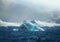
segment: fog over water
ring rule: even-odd
[[[0,0],[0,19],[5,21],[14,22],[21,22],[25,20],[35,20],[33,19],[38,20],[50,22],[53,22],[60,23],[60,0]]]

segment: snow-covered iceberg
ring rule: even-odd
[[[10,26],[11,28],[11,26],[15,27],[13,26],[21,28],[21,30],[26,29],[26,31],[45,31],[45,27],[47,30],[49,28],[54,29],[52,27],[58,26],[56,27],[60,26],[60,24],[53,23],[49,23],[36,20],[31,21],[29,20],[25,21],[21,23],[15,23],[5,22],[1,20],[0,21],[0,26],[8,26],[6,27]],[[48,28],[47,29],[47,27],[48,27]],[[14,28],[14,30],[15,30],[15,29]]]
[[[49,28],[54,29],[52,28],[58,26],[59,28],[60,24],[52,23],[45,22],[34,20],[33,21],[27,20],[26,22],[25,20],[21,26],[23,26],[24,24],[25,28],[26,28],[31,31],[45,31],[44,27],[45,28],[48,27],[47,30]]]

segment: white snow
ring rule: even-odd
[[[15,23],[7,22],[0,20],[0,26],[20,26],[20,24],[19,23]]]
[[[49,23],[40,21],[36,21],[35,19],[36,24],[37,24],[43,27],[44,26],[52,27],[53,26],[60,26],[60,24],[53,23]]]

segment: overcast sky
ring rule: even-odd
[[[16,22],[21,22],[25,20],[34,20],[32,19],[44,21],[53,22],[60,23],[59,20],[60,22],[60,0],[0,0],[0,19],[5,20],[3,21]]]

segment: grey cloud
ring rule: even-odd
[[[7,21],[14,22],[20,22],[24,20],[33,20],[34,19],[43,21],[52,22],[60,23],[59,21],[60,19],[60,12],[59,14],[60,9],[53,9],[51,6],[51,8],[47,6],[43,5],[45,4],[40,5],[42,4],[36,5],[33,4],[32,6],[31,4],[27,2],[27,0],[26,1],[22,0],[24,1],[20,0],[20,3],[18,3],[18,0],[0,0],[0,19]],[[56,10],[56,11],[55,12],[55,10]]]

